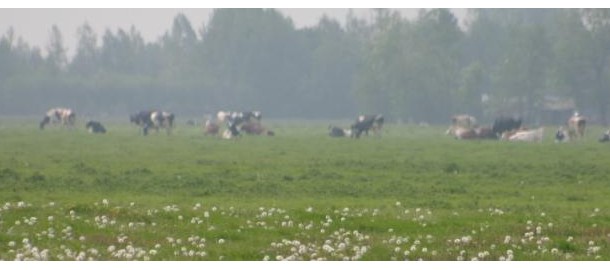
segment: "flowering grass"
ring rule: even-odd
[[[4,120],[0,127],[0,260],[376,260],[609,260],[610,202],[607,195],[610,155],[609,146],[595,141],[602,128],[594,128],[585,141],[568,144],[554,144],[549,135],[544,142],[532,144],[491,141],[457,141],[443,135],[443,127],[387,126],[383,138],[365,137],[359,140],[328,138],[325,123],[270,123],[276,137],[244,137],[234,142],[203,136],[199,128],[180,126],[171,137],[161,133],[143,137],[138,135],[136,128],[125,124],[107,125],[110,133],[100,136],[87,134],[83,129],[65,130],[54,128],[40,132],[29,122]]]

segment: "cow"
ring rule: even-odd
[[[246,133],[247,134],[254,135],[258,135],[265,134],[268,136],[273,136],[275,135],[273,131],[271,131],[264,127],[258,122],[245,122],[240,126],[240,130]]]
[[[153,124],[153,128],[158,131],[158,130],[162,128],[166,129],[168,135],[170,134],[174,124],[175,115],[172,113],[164,111],[153,111],[150,116]]]
[[[59,123],[65,127],[73,127],[75,123],[76,118],[76,114],[74,110],[67,108],[63,108],[59,107],[48,110],[39,125],[39,127],[42,131],[46,125],[50,123]]]
[[[560,126],[556,132],[555,135],[555,141],[556,143],[565,142],[569,139],[568,134],[564,127],[565,126]]]
[[[541,142],[543,139],[544,129],[545,128],[541,127],[540,128],[531,130],[521,130],[507,136],[503,136],[509,141],[514,141],[535,142]]]
[[[569,118],[567,123],[568,129],[568,136],[570,140],[580,139],[584,138],[584,134],[586,125],[586,119],[577,112],[573,112],[575,113]]]
[[[475,117],[470,115],[465,114],[461,114],[459,115],[453,115],[451,118],[453,127],[454,126],[458,126],[466,128],[472,128],[476,126],[477,122]]]
[[[245,122],[251,122],[255,121],[260,122],[262,119],[262,115],[260,111],[248,111],[242,113],[242,118],[243,116]]]
[[[472,139],[499,139],[492,131],[491,127],[479,127],[477,126],[473,128],[469,128],[458,126],[451,126],[446,133],[453,136],[457,139],[463,139],[467,140]]]
[[[220,126],[219,124],[215,122],[210,119],[208,119],[204,124],[204,128],[203,126],[204,131],[204,135],[212,135],[214,136],[219,134]]]
[[[454,133],[458,128],[471,129],[475,127],[476,125],[476,118],[472,116],[465,114],[462,114],[458,115],[453,115],[451,118],[451,123],[449,127],[445,133],[448,135],[455,135]]]
[[[141,127],[142,129],[142,133],[145,137],[148,133],[148,130],[154,126],[154,124],[152,121],[151,115],[153,111],[141,111],[134,114],[130,115],[130,122],[135,124]]]
[[[175,117],[172,113],[162,111],[152,110],[153,111],[148,110],[144,111],[141,111],[137,113],[130,116],[130,122],[135,124],[141,127],[143,135],[146,136],[151,128],[157,130],[157,131],[161,128],[167,128],[167,134],[170,134],[171,129],[173,128],[173,124]]]
[[[351,135],[351,130],[349,129],[343,129],[339,127],[331,125],[330,124],[328,128],[329,130],[329,136],[332,137],[350,137]]]
[[[600,137],[599,142],[606,143],[604,142],[609,142],[610,140],[610,130],[607,130],[607,131],[603,133],[601,139]]]
[[[520,118],[511,117],[505,116],[500,116],[495,119],[493,124],[492,127],[492,132],[497,136],[499,137],[506,132],[509,131],[519,130],[521,127],[522,123],[522,119]]]
[[[456,139],[464,140],[473,139],[477,139],[478,137],[476,132],[475,129],[458,126],[452,126],[447,132],[448,135],[452,135]]]
[[[105,132],[106,134],[106,130],[104,127],[100,122],[96,121],[88,121],[85,126],[89,133],[95,134],[100,133],[104,134]]]
[[[360,115],[357,119],[355,123],[351,125],[351,132],[350,137],[355,138],[359,138],[363,132],[368,136],[369,130],[373,130],[374,133],[379,136],[384,123],[384,118],[382,114],[378,114],[374,115]]]
[[[498,138],[497,134],[494,133],[491,127],[475,127],[474,130],[477,138],[480,139],[498,139]]]
[[[218,111],[216,116],[217,116],[218,123],[225,123],[226,119],[230,117],[230,116],[234,114],[234,112],[228,111]]]

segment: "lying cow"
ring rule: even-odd
[[[535,142],[541,142],[543,139],[544,129],[545,128],[541,127],[540,128],[532,130],[523,130],[517,131],[512,134],[508,135],[507,136],[508,132],[503,135],[503,137],[509,141],[514,141]]]
[[[490,127],[481,127],[469,128],[458,126],[452,126],[447,130],[446,134],[454,136],[457,139],[497,139],[497,137]]]
[[[605,143],[603,142],[609,142],[610,140],[610,130],[607,130],[606,132],[602,134],[602,136],[599,140],[599,142]]]
[[[102,133],[106,133],[106,129],[104,127],[100,122],[96,121],[88,121],[85,126],[89,133],[95,134],[99,133],[104,134]]]
[[[240,130],[246,133],[246,134],[255,135],[260,135],[265,134],[268,136],[273,136],[276,134],[272,131],[271,131],[264,127],[258,122],[246,122],[241,125]]]
[[[334,137],[351,137],[351,130],[349,129],[343,129],[339,127],[330,125],[329,128],[329,136]]]
[[[204,135],[210,135],[214,136],[218,135],[220,129],[220,125],[218,123],[211,121],[213,120],[208,119],[205,123],[203,128],[204,130]]]
[[[555,135],[555,142],[558,143],[563,142],[567,142],[569,138],[568,135],[567,130],[562,126],[560,126],[556,132]]]

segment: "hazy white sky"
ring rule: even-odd
[[[257,7],[276,8],[282,13],[292,19],[296,27],[314,26],[324,14],[343,23],[349,7],[358,16],[365,19],[370,17],[369,8],[375,7],[384,8],[397,8],[406,18],[415,18],[418,8],[452,8],[458,18],[464,18],[466,14],[465,8],[528,7],[591,7],[590,2],[596,3],[592,7],[599,7],[599,0],[586,0],[572,1],[556,0],[551,3],[534,3],[537,1],[516,0],[499,2],[511,2],[498,4],[497,1],[471,0],[412,0],[408,1],[388,0],[369,0],[331,1],[311,0],[307,1],[263,0],[233,0],[229,1],[211,0],[200,1],[196,0],[180,0],[164,1],[152,0],[142,1],[116,0],[88,0],[84,1],[74,0],[20,0],[0,2],[0,36],[5,34],[9,27],[13,27],[17,36],[23,38],[29,45],[39,47],[44,52],[49,40],[51,25],[56,24],[61,31],[70,56],[76,51],[76,29],[86,22],[96,31],[99,40],[107,28],[115,32],[119,27],[128,30],[133,24],[146,41],[155,41],[170,28],[174,17],[180,12],[186,15],[195,29],[200,29],[202,25],[208,21],[213,8]]]
[[[56,24],[61,31],[70,56],[76,51],[76,34],[77,28],[87,22],[97,33],[99,42],[105,30],[110,29],[114,32],[119,28],[128,30],[133,24],[146,41],[155,41],[169,29],[176,14],[181,13],[186,15],[195,29],[199,29],[208,21],[213,9],[205,8],[186,8],[182,9],[170,8],[138,8],[134,9],[118,8],[53,8],[49,9],[41,8],[0,8],[0,35],[4,35],[11,25],[15,32],[16,36],[21,37],[30,45],[39,47],[44,52],[49,40],[51,25]],[[349,9],[343,8],[325,9],[315,8],[278,8],[280,12],[292,19],[296,27],[314,26],[324,14],[343,23]],[[370,9],[353,9],[356,15],[363,18],[370,18]],[[403,16],[412,17],[416,16],[418,9],[399,9]]]

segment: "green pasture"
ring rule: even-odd
[[[545,140],[540,143],[521,143],[501,141],[460,141],[444,135],[445,126],[386,125],[381,138],[370,136],[359,139],[331,138],[327,135],[328,124],[347,126],[350,121],[263,121],[277,136],[244,136],[236,140],[224,140],[203,135],[201,127],[179,124],[170,137],[162,132],[144,137],[126,121],[109,121],[104,123],[109,132],[104,135],[87,134],[81,122],[75,129],[52,127],[43,131],[37,130],[37,119],[0,119],[0,260],[266,260],[610,260],[610,145],[596,142],[604,127],[590,127],[583,141],[558,144],[553,142],[554,126],[545,127]]]

